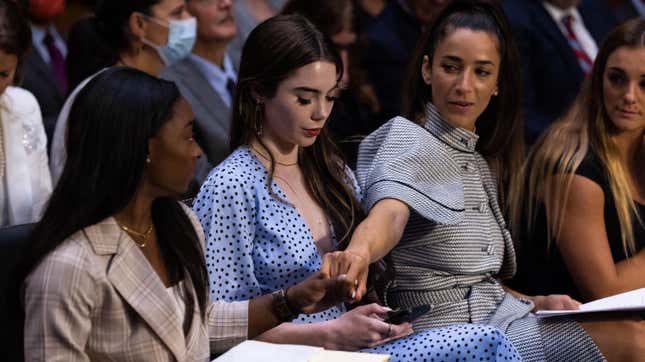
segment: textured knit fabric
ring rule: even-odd
[[[368,210],[381,199],[390,198],[401,200],[411,208],[411,215],[401,240],[391,254],[396,277],[381,296],[389,306],[410,307],[431,303],[433,310],[417,320],[413,326],[418,330],[460,323],[482,323],[496,326],[506,333],[525,360],[548,360],[553,353],[586,353],[583,360],[601,360],[602,356],[592,340],[577,323],[565,320],[544,322],[530,315],[533,303],[515,298],[503,290],[500,280],[511,277],[515,271],[515,254],[512,241],[497,201],[497,191],[493,176],[484,158],[476,151],[477,135],[463,129],[454,127],[443,121],[433,105],[429,104],[426,110],[427,117],[422,127],[402,117],[395,118],[366,138],[360,147],[356,176],[364,193],[363,205]]]
[[[247,147],[241,147],[235,151],[221,164],[213,170],[199,192],[193,207],[204,228],[207,240],[206,251],[206,261],[209,274],[211,296],[214,300],[221,299],[232,301],[252,298],[294,285],[320,269],[322,261],[308,227],[303,218],[293,206],[271,196],[267,184],[267,171]],[[424,331],[367,351],[392,354],[390,361],[471,360],[487,359],[516,360],[520,357],[501,331],[491,327],[471,324]],[[340,305],[320,313],[296,318],[295,323],[307,323],[327,321],[339,317],[346,309]],[[274,181],[271,188],[280,199],[288,201],[287,197]],[[353,174],[347,169],[347,181],[357,187]],[[360,197],[358,188],[355,193]]]

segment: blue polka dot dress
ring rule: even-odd
[[[193,208],[198,216],[206,234],[206,261],[210,283],[211,299],[232,301],[251,299],[297,283],[319,270],[322,261],[308,227],[296,209],[291,205],[271,196],[266,184],[267,171],[247,147],[240,147],[210,173],[193,204]],[[515,361],[520,360],[516,350],[501,332],[493,327],[469,324],[426,330],[377,347],[363,350],[367,352],[391,354],[391,361]],[[342,304],[317,314],[299,316],[293,323],[312,323],[326,321],[336,318],[346,311]],[[288,199],[274,181],[272,185],[275,194],[284,201]],[[352,173],[348,170],[348,175],[360,195]]]

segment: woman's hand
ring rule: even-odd
[[[361,300],[367,289],[367,279],[369,267],[369,258],[356,252],[344,251],[338,251],[325,254],[323,257],[323,262],[321,268],[321,272],[328,274],[332,278],[339,278],[344,280],[345,286],[342,296],[348,301],[353,303]]]
[[[350,281],[345,275],[329,278],[327,273],[319,272],[313,274],[303,281],[289,288],[288,288],[286,297],[289,305],[294,307],[299,312],[307,314],[316,313],[325,310],[348,300],[345,296],[349,295],[355,288],[354,282]]]
[[[546,296],[537,296],[529,297],[533,302],[536,307],[532,311],[545,310],[578,310],[581,303],[573,299],[567,295],[548,295]]]
[[[410,323],[405,323],[397,325],[384,322],[389,308],[374,303],[368,305],[360,306],[344,314],[338,318],[324,323],[328,323],[329,327],[326,336],[327,340],[324,347],[328,349],[338,350],[355,351],[360,349],[374,347],[405,336],[413,333]]]

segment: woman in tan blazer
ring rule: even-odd
[[[317,312],[338,301],[334,296],[351,294],[352,282],[331,280],[319,273],[297,285],[253,300],[233,303],[211,302],[208,296],[208,278],[203,253],[204,234],[193,213],[175,199],[185,191],[202,151],[192,138],[194,114],[173,83],[157,79],[137,70],[117,67],[107,70],[94,78],[80,93],[71,112],[67,145],[69,158],[41,222],[35,228],[19,274],[24,280],[21,293],[25,316],[24,330],[25,360],[70,361],[100,360],[203,361],[247,338],[251,338],[285,320],[292,314]]]

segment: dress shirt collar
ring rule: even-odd
[[[44,43],[44,39],[48,31],[53,38],[56,48],[60,51],[65,59],[67,55],[67,48],[65,42],[56,28],[53,24],[44,27],[32,23],[30,26],[32,34],[32,43],[34,47],[44,61],[48,64],[50,63],[50,56],[45,44]]]
[[[227,89],[227,82],[229,78],[237,83],[237,74],[234,68],[231,60],[228,54],[224,54],[223,64],[223,68],[220,67],[206,59],[195,54],[191,54],[190,57],[211,86],[224,102],[227,106],[231,107],[232,101],[231,97]]]
[[[553,19],[557,23],[559,27],[562,27],[562,19],[566,16],[571,15],[576,22],[583,22],[580,14],[575,6],[570,7],[566,9],[562,9],[555,6],[546,1],[542,1],[543,6]]]

